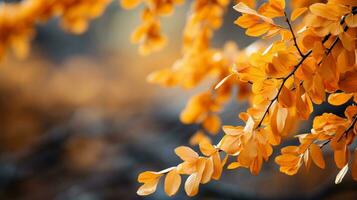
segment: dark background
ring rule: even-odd
[[[178,115],[190,95],[206,88],[205,83],[193,91],[178,89],[164,89],[146,82],[145,77],[151,71],[169,66],[180,56],[181,34],[188,6],[180,6],[173,16],[162,21],[165,33],[170,36],[170,41],[163,51],[147,57],[139,56],[135,46],[129,43],[130,33],[139,22],[139,9],[132,11],[122,11],[115,2],[107,10],[104,16],[92,22],[89,30],[85,34],[77,36],[66,33],[59,28],[57,19],[52,20],[47,24],[37,26],[38,33],[32,45],[31,56],[21,61],[10,54],[0,65],[0,199],[54,200],[141,199],[135,192],[139,185],[136,181],[137,176],[141,171],[150,170],[158,171],[177,164],[179,160],[173,151],[175,147],[187,144],[189,138],[196,130],[197,126],[183,126],[178,119]],[[312,167],[308,173],[303,167],[296,176],[288,176],[281,174],[273,160],[264,164],[263,169],[259,176],[254,176],[244,169],[225,171],[220,181],[214,181],[200,187],[199,195],[191,199],[357,199],[356,183],[347,174],[342,184],[334,185],[334,178],[338,171],[334,164],[330,149],[325,149],[327,168],[323,170]],[[254,40],[245,36],[243,31],[232,23],[238,15],[230,9],[223,27],[215,36],[213,46],[220,47],[228,40],[236,41],[242,49]],[[224,124],[238,124],[236,117],[238,113],[246,108],[246,102],[232,102],[222,114]],[[143,199],[167,199],[161,183],[156,193]],[[342,111],[324,105],[315,113]],[[310,130],[311,121],[302,124],[300,133]],[[181,186],[180,193],[170,199],[187,199]],[[292,139],[281,145],[295,144],[296,140]],[[280,146],[273,151],[277,154]],[[222,136],[221,132],[216,139]]]

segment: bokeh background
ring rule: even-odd
[[[21,61],[10,54],[0,65],[0,199],[46,200],[50,199],[63,200],[138,199],[169,199],[164,193],[161,183],[156,193],[148,197],[138,197],[135,190],[140,186],[136,181],[138,173],[145,170],[160,170],[177,164],[179,160],[173,151],[175,147],[187,144],[189,138],[198,127],[181,125],[178,116],[189,96],[205,88],[204,84],[194,91],[183,90],[179,88],[167,89],[148,84],[145,79],[149,72],[169,66],[180,56],[181,35],[188,6],[180,6],[172,17],[163,19],[163,27],[170,40],[164,50],[151,56],[141,57],[137,52],[136,46],[129,43],[130,33],[139,22],[139,9],[132,11],[125,11],[120,9],[116,1],[112,3],[102,17],[93,21],[89,29],[85,34],[78,36],[65,33],[58,26],[58,20],[54,19],[47,24],[37,26],[38,33],[33,43],[30,56]],[[272,160],[265,164],[259,176],[252,176],[247,170],[241,169],[224,172],[222,179],[201,186],[199,195],[191,199],[357,199],[357,187],[348,174],[340,185],[334,185],[334,178],[338,171],[333,163],[333,156],[329,150],[325,149],[327,169],[320,170],[313,166],[309,173],[302,168],[296,176],[287,176],[278,172],[278,167]],[[232,23],[238,14],[230,10],[227,15],[223,28],[215,36],[213,46],[220,47],[228,40],[236,41],[242,49],[254,40],[245,36],[243,31]],[[238,124],[237,113],[248,107],[246,102],[232,102],[221,115],[225,124]],[[170,199],[188,199],[181,188],[179,193]],[[301,125],[301,133],[309,130],[310,121]],[[325,105],[316,114],[333,109]],[[281,145],[293,144],[297,141],[293,139]]]

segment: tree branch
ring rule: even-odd
[[[299,53],[302,58],[304,55],[299,47],[297,43],[297,39],[292,27],[292,26],[288,17],[285,11],[284,14],[284,15],[287,23],[289,27],[291,33],[293,37],[294,44]]]
[[[276,95],[271,101],[263,115],[263,116],[259,123],[257,127],[258,129],[262,124],[262,123],[264,120],[271,107],[275,100],[277,100],[284,86],[286,81],[293,75],[294,75],[298,68],[300,67],[307,57],[309,57],[312,52],[312,50],[310,50],[307,54],[303,55],[302,58],[292,71],[285,77],[284,77],[281,85],[280,86]]]

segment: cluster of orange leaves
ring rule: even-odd
[[[190,147],[182,146],[175,149],[175,153],[182,159],[182,163],[159,172],[147,171],[140,174],[138,180],[142,185],[138,190],[138,195],[149,195],[155,191],[161,177],[165,177],[164,189],[168,196],[174,195],[181,186],[181,175],[189,175],[184,184],[185,193],[190,196],[197,195],[200,184],[219,179],[226,164],[227,169],[246,168],[256,176],[260,171],[264,161],[268,161],[273,151],[273,147],[281,144],[283,139],[293,135],[299,139],[300,146],[288,146],[281,149],[281,154],[274,159],[280,167],[280,171],[289,175],[296,174],[303,163],[308,168],[312,162],[324,169],[323,147],[329,144],[334,153],[335,165],[341,169],[336,178],[336,183],[340,183],[350,167],[353,179],[357,180],[357,149],[351,159],[349,146],[353,143],[357,133],[357,97],[357,66],[356,53],[357,25],[357,2],[353,0],[330,0],[324,3],[317,1],[292,1],[292,11],[288,15],[285,0],[270,0],[257,7],[255,0],[236,1],[233,9],[242,14],[234,23],[246,30],[246,35],[270,41],[270,45],[255,43],[244,50],[240,50],[230,41],[221,49],[212,48],[210,44],[213,34],[222,24],[222,18],[230,2],[225,0],[195,0],[192,5],[183,34],[183,55],[172,67],[157,71],[149,75],[148,81],[165,86],[180,86],[184,88],[192,88],[209,78],[213,78],[209,89],[192,97],[179,117],[183,123],[200,125],[200,129],[190,140],[191,145],[199,145],[201,156]],[[246,124],[242,126],[223,126],[224,135],[216,145],[212,144],[209,138],[203,132],[215,133],[219,132],[221,125],[219,113],[235,92],[234,88],[239,88],[238,97],[249,99],[250,105],[247,111],[239,114],[239,118]],[[331,113],[325,113],[314,118],[311,133],[294,135],[295,127],[298,121],[309,119],[314,108],[326,101],[335,106],[351,103],[345,110],[345,118]],[[141,29],[140,45],[145,45],[151,38],[150,31]],[[154,8],[163,3],[159,0],[149,2],[155,4]],[[174,3],[170,4],[170,12]],[[152,50],[156,50],[160,47],[156,46]]]
[[[29,45],[35,34],[36,25],[46,22],[54,17],[58,17],[62,18],[60,22],[63,29],[72,33],[79,34],[87,30],[89,21],[101,15],[111,0],[24,0],[17,3],[0,3],[0,61],[8,49],[12,49],[16,55],[21,58],[26,56],[29,51]]]
[[[191,98],[180,116],[182,122],[188,124],[200,124],[200,129],[190,140],[191,145],[199,145],[201,156],[190,147],[182,146],[175,149],[175,153],[184,161],[176,166],[158,172],[148,171],[140,174],[138,180],[142,185],[138,190],[138,195],[149,195],[155,191],[161,177],[165,177],[164,189],[169,196],[174,195],[181,186],[181,175],[188,175],[184,187],[187,195],[193,196],[198,193],[200,184],[219,179],[226,164],[228,169],[247,168],[254,175],[259,173],[264,161],[268,161],[273,151],[273,147],[278,145],[289,136],[294,135],[294,128],[298,121],[309,119],[314,108],[326,101],[335,106],[349,103],[342,118],[329,112],[315,117],[310,133],[296,135],[300,142],[300,146],[289,146],[281,149],[281,154],[275,158],[281,172],[291,175],[296,174],[302,165],[309,167],[313,161],[320,169],[325,167],[322,148],[329,144],[334,153],[334,159],[337,167],[341,169],[336,178],[336,183],[340,183],[350,168],[353,179],[357,180],[357,151],[350,157],[350,149],[357,133],[357,90],[357,65],[356,52],[357,24],[357,2],[353,0],[330,0],[322,2],[315,0],[293,0],[291,6],[293,11],[287,15],[286,0],[270,0],[257,7],[255,0],[246,0],[234,1],[234,10],[242,14],[234,23],[245,29],[248,36],[257,37],[270,42],[255,43],[244,50],[239,50],[233,42],[229,42],[221,49],[212,48],[210,44],[214,33],[223,23],[223,16],[232,1],[226,0],[194,0],[192,4],[183,34],[182,57],[174,63],[173,67],[160,70],[149,75],[148,81],[169,87],[178,86],[189,89],[197,86],[208,79],[213,80],[207,90]],[[19,57],[26,55],[35,32],[35,25],[59,15],[63,29],[75,33],[81,33],[87,29],[88,21],[100,15],[111,0],[26,0],[19,3],[0,3],[0,56],[4,55],[7,49],[12,48]],[[183,3],[183,0],[121,0],[121,5],[125,8],[131,9],[143,3],[142,22],[132,34],[132,42],[139,44],[139,52],[146,54],[162,49],[167,39],[161,32],[161,17],[169,15],[173,12],[176,5]],[[249,99],[250,107],[238,116],[246,124],[242,126],[223,126],[224,135],[218,144],[213,145],[205,132],[217,134],[221,128],[220,112],[235,93],[235,88],[239,88],[237,99]]]

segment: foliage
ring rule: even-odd
[[[242,14],[234,23],[246,30],[246,35],[260,38],[272,44],[268,45],[254,44],[256,48],[253,52],[249,49],[240,51],[229,41],[222,50],[212,49],[209,44],[215,30],[222,24],[222,16],[230,2],[220,1],[195,0],[185,27],[183,39],[183,56],[170,68],[151,73],[148,81],[165,86],[181,86],[185,88],[193,88],[208,77],[216,77],[210,89],[191,98],[180,116],[181,121],[188,124],[197,123],[203,128],[191,138],[191,145],[199,144],[200,155],[188,146],[180,146],[174,150],[183,162],[175,166],[159,172],[148,171],[140,174],[138,180],[142,185],[138,190],[138,195],[148,195],[154,192],[161,177],[165,177],[165,191],[170,197],[177,192],[181,183],[181,175],[189,175],[184,184],[184,188],[188,196],[197,195],[200,184],[219,179],[229,157],[233,157],[233,161],[227,165],[227,169],[246,168],[256,176],[260,171],[264,161],[268,161],[273,151],[273,147],[279,144],[296,130],[294,128],[300,120],[308,120],[314,108],[326,101],[326,93],[329,103],[336,106],[357,100],[357,70],[355,51],[356,47],[357,5],[356,1],[340,0],[331,0],[326,3],[311,1],[292,1],[292,12],[288,15],[285,0],[270,0],[256,8],[256,1],[240,1],[233,8]],[[349,156],[349,149],[357,133],[357,106],[352,103],[345,111],[345,118],[331,113],[325,113],[314,118],[311,132],[294,136],[299,139],[300,145],[281,148],[281,154],[274,159],[280,167],[280,171],[289,175],[294,175],[304,163],[308,169],[312,162],[322,169],[326,166],[321,149],[328,144],[333,148],[336,166],[342,170],[336,176],[336,183],[341,182],[350,165],[353,178],[357,180],[357,159]],[[224,135],[218,144],[214,146],[202,132],[216,133],[219,129],[220,120],[217,114],[232,95],[236,87],[240,88],[239,96],[249,99],[250,107],[238,117],[245,122],[245,126],[223,126]],[[153,12],[161,5],[161,1],[149,1]],[[151,34],[147,32],[140,45],[145,45]],[[279,25],[278,20],[286,22]]]
[[[199,124],[201,128],[190,140],[191,145],[198,145],[201,155],[188,146],[176,147],[175,152],[183,161],[177,165],[158,172],[148,171],[139,174],[137,181],[143,185],[136,191],[140,195],[148,195],[154,193],[161,178],[165,179],[164,189],[167,195],[172,196],[177,192],[182,182],[181,176],[188,175],[183,187],[189,197],[198,194],[200,184],[220,179],[223,169],[248,168],[253,175],[258,175],[264,162],[268,161],[273,151],[273,147],[278,145],[289,136],[294,135],[299,141],[300,145],[283,147],[280,155],[274,158],[282,173],[295,175],[304,164],[307,169],[312,163],[323,169],[326,165],[323,156],[323,148],[328,145],[332,148],[336,165],[340,170],[336,177],[335,183],[340,183],[350,168],[353,179],[357,181],[357,149],[354,150],[354,156],[349,155],[357,133],[357,85],[356,39],[357,25],[357,2],[353,0],[330,0],[322,2],[314,0],[292,1],[290,6],[292,11],[288,14],[288,6],[284,0],[270,0],[260,5],[253,0],[242,0],[234,3],[233,9],[241,14],[234,23],[246,30],[246,35],[262,39],[243,50],[239,50],[235,43],[227,42],[221,50],[211,47],[210,42],[215,31],[221,27],[224,14],[232,2],[227,0],[194,0],[192,4],[183,33],[182,57],[174,63],[173,67],[154,72],[148,76],[148,81],[168,87],[179,86],[185,88],[193,88],[206,79],[213,80],[207,90],[192,97],[180,115],[181,121],[186,124]],[[81,33],[87,29],[88,20],[99,16],[110,0],[60,0],[29,0],[14,4],[0,4],[0,55],[4,55],[7,48],[13,48],[19,57],[27,54],[29,41],[33,37],[35,24],[59,15],[64,29],[74,33]],[[132,35],[132,42],[139,44],[139,53],[146,54],[160,50],[168,40],[161,32],[160,18],[169,15],[174,11],[175,6],[181,4],[183,0],[120,0],[121,5],[129,10],[142,4],[144,8],[141,17],[141,23]],[[225,134],[215,146],[206,133],[217,134],[221,126],[221,120],[218,114],[235,94],[235,88],[239,88],[237,99],[247,99],[251,105],[246,112],[239,113],[239,118],[246,124],[242,126],[227,125],[222,127]],[[295,127],[299,121],[310,119],[312,111],[325,101],[335,106],[346,104],[346,109],[343,117],[329,112],[313,118],[313,127],[309,133],[295,134]]]

